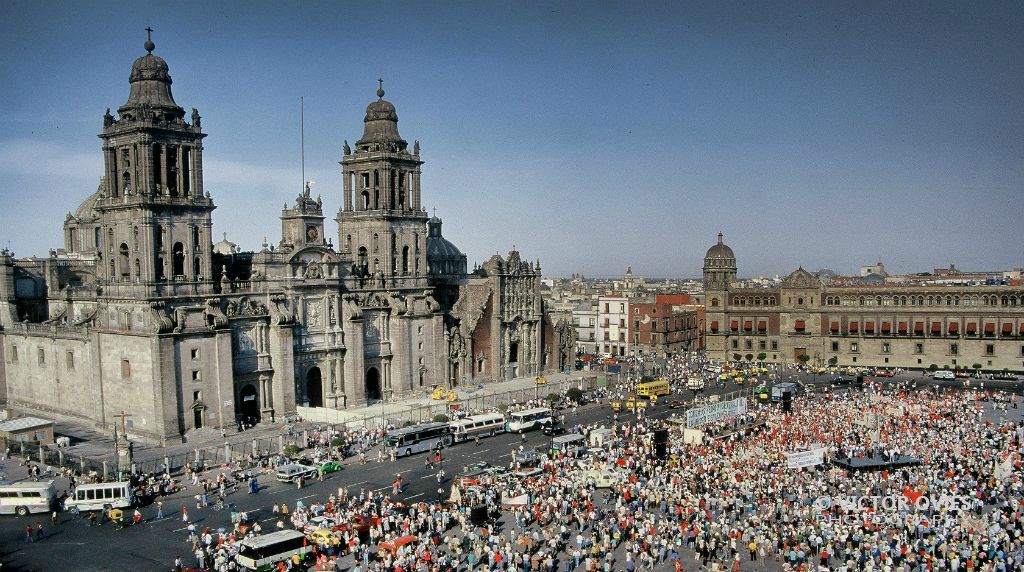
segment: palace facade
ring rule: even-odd
[[[420,143],[409,144],[399,135],[397,111],[380,90],[366,109],[362,136],[341,156],[341,201],[336,242],[327,237],[322,200],[312,197],[308,185],[282,210],[280,240],[255,252],[239,252],[230,242],[212,243],[213,198],[203,181],[204,134],[196,108],[188,115],[173,99],[168,66],[147,40],[146,53],[131,65],[129,99],[113,113],[105,112],[101,137],[104,168],[98,187],[64,222],[64,247],[44,256],[18,259],[5,249],[0,255],[0,396],[11,409],[63,417],[108,430],[119,412],[131,413],[130,436],[165,443],[197,428],[230,426],[241,420],[272,421],[295,411],[298,405],[339,409],[416,394],[437,385],[455,386],[466,381],[494,382],[561,369],[572,359],[576,334],[570,317],[551,316],[540,295],[541,263],[526,261],[514,250],[467,272],[467,257],[442,235],[442,220],[428,216],[422,204]]]
[[[708,356],[718,359],[757,359],[777,363],[799,363],[801,354],[807,356],[808,363],[826,365],[832,357],[840,365],[915,368],[937,367],[1024,371],[1024,289],[1020,286],[986,285],[961,286],[892,284],[828,286],[801,267],[783,279],[778,288],[744,288],[736,285],[737,261],[732,249],[724,244],[720,233],[717,242],[706,253],[703,272],[706,292],[706,340]]]

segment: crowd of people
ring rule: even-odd
[[[516,461],[475,478],[470,486],[461,481],[441,498],[404,504],[401,482],[384,492],[337,490],[335,495],[281,512],[275,527],[311,531],[327,522],[341,526],[336,532],[310,536],[315,570],[370,571],[542,571],[681,570],[688,561],[710,570],[796,569],[1002,571],[1024,567],[1024,517],[1021,457],[1024,425],[982,415],[984,393],[867,385],[863,390],[850,388],[796,399],[789,413],[772,404],[755,404],[740,418],[721,421],[696,439],[673,426],[666,455],[658,455],[653,435],[665,422],[644,417],[611,423],[611,437],[602,448],[567,455],[541,456],[537,472]],[[233,570],[238,540],[258,533],[257,528],[237,522],[234,529],[220,533],[194,531],[190,536],[194,552],[203,565],[218,571]],[[903,455],[921,460],[918,466],[851,471],[829,462],[841,458],[877,458],[880,465]],[[788,454],[817,447],[824,449],[822,465],[790,469]],[[676,381],[704,369],[705,364],[694,360],[667,363],[665,372]],[[380,435],[352,435],[367,451],[379,442]],[[329,454],[330,440],[311,442],[313,453]],[[473,520],[473,508],[483,506],[490,517],[486,523]],[[607,488],[596,488],[596,473],[605,476]],[[728,424],[747,430],[722,432]]]

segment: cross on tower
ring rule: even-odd
[[[151,35],[152,31],[155,31],[149,26],[148,25],[146,29],[145,27],[145,31],[147,31],[147,40],[150,41],[151,41]]]
[[[127,439],[126,422],[127,418],[132,417],[132,414],[127,414],[123,409],[120,414],[111,415],[113,416],[111,417],[120,418],[122,426],[122,435]]]
[[[379,89],[382,89],[383,80],[384,79],[380,78],[378,80],[379,85]]]

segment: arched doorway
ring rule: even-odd
[[[247,384],[241,390],[239,396],[239,412],[242,422],[249,424],[259,423],[260,419],[260,406],[256,387],[252,384]]]
[[[382,396],[381,392],[380,377],[379,371],[375,367],[371,367],[366,373],[365,378],[365,388],[367,400],[380,400]]]
[[[309,407],[323,407],[323,391],[321,371],[318,367],[313,367],[307,372],[306,381],[306,390],[307,402]]]

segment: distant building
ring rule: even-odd
[[[877,274],[867,274],[868,284],[844,281],[829,286],[800,267],[773,289],[745,288],[736,285],[736,257],[719,235],[719,241],[708,250],[704,266],[707,317],[706,338],[707,354],[719,360],[763,356],[766,361],[778,363],[799,363],[804,355],[810,364],[825,364],[834,359],[839,365],[921,368],[929,365],[1020,371],[1024,370],[1024,287],[987,281],[962,282],[959,273],[956,280],[936,282],[934,276],[886,281]]]
[[[861,266],[859,274],[863,277],[874,274],[884,277],[888,276],[885,270],[884,265],[880,260],[873,265]]]

